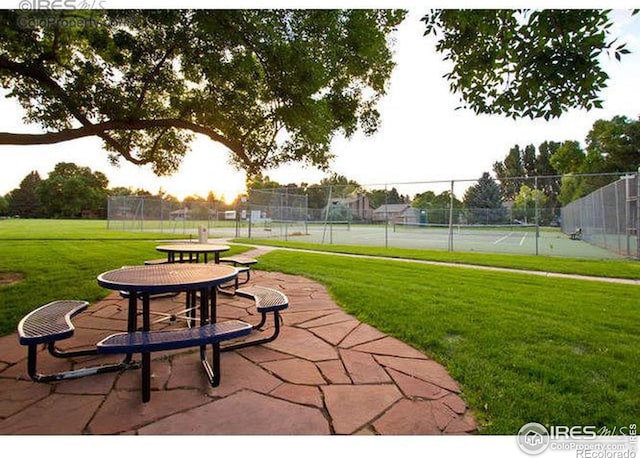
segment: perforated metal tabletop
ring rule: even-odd
[[[114,290],[122,290],[134,293],[148,293],[152,294],[159,293],[178,292],[212,287],[230,281],[237,276],[238,270],[231,266],[215,264],[162,264],[156,265],[126,267],[102,273],[97,278],[98,284],[102,287]]]
[[[176,262],[176,255],[178,255],[181,261],[184,254],[188,254],[191,261],[193,254],[198,255],[203,254],[205,258],[205,262],[207,262],[207,255],[213,253],[215,257],[215,264],[219,263],[220,253],[227,251],[231,248],[226,245],[220,245],[204,243],[182,243],[178,244],[161,245],[156,247],[156,250],[162,252],[167,253],[169,262]]]

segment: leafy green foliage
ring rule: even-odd
[[[548,119],[558,117],[569,108],[602,108],[602,102],[598,94],[606,87],[607,75],[600,64],[600,56],[606,52],[618,59],[629,52],[625,44],[618,44],[609,38],[612,25],[608,10],[554,10],[436,10],[424,15],[425,35],[433,34],[438,39],[436,48],[452,65],[451,71],[445,75],[452,91],[460,96],[461,107],[472,109],[475,113],[499,114],[514,118],[524,117]]]
[[[432,191],[426,191],[416,195],[411,203],[412,207],[418,208],[425,211],[425,223],[440,224],[444,224],[448,223],[449,217],[449,208],[451,205],[451,195],[450,191],[444,191],[437,195]],[[453,195],[453,205],[454,211],[461,209],[464,204]]]
[[[370,202],[373,208],[378,208],[383,205],[388,204],[401,204],[409,202],[409,197],[399,194],[398,190],[394,186],[390,190],[382,189],[374,190],[367,192]]]
[[[533,223],[536,219],[536,215],[535,210],[544,207],[547,203],[547,197],[544,192],[538,189],[533,189],[526,185],[522,185],[519,192],[514,201],[513,212],[514,217],[522,220],[526,223]]]
[[[568,141],[563,142],[550,159],[550,162],[556,171],[561,174],[575,173],[580,169],[585,158],[585,154],[578,141],[572,141],[568,140]]]
[[[573,176],[583,174],[614,173],[635,172],[640,166],[640,120],[632,120],[624,116],[615,116],[610,120],[599,120],[594,123],[586,138],[586,150],[583,150],[577,141],[565,141],[550,160],[554,167],[561,173],[569,175],[563,178],[561,191],[559,197],[560,202],[565,204],[584,196],[617,179],[617,175],[603,176]]]
[[[10,216],[18,216],[28,218],[41,216],[41,205],[37,190],[42,180],[37,172],[33,171],[26,176],[21,182],[18,188],[11,191],[7,196],[9,209],[8,209]]]
[[[377,130],[379,119],[375,104],[384,93],[393,67],[389,37],[404,17],[404,12],[383,10],[121,10],[0,12],[0,82],[26,110],[26,120],[53,132],[38,137],[13,134],[0,135],[0,143],[63,141],[88,135],[99,135],[115,163],[122,157],[136,164],[150,164],[158,175],[175,171],[196,133],[205,135],[233,151],[232,162],[252,175],[265,168],[290,161],[300,161],[324,168],[330,158],[329,147],[332,137],[339,133],[349,137],[359,130],[369,134]],[[86,19],[68,27],[64,22],[78,15]],[[33,21],[25,24],[25,14]]]
[[[484,172],[478,181],[478,183],[468,188],[464,196],[463,201],[465,205],[470,211],[471,223],[481,222],[482,223],[492,223],[502,221],[505,216],[500,187],[490,176],[488,172]],[[490,212],[484,212],[485,209],[494,210]]]
[[[3,216],[8,214],[9,208],[9,204],[7,200],[4,196],[0,196],[0,216]]]
[[[519,145],[514,145],[502,162],[495,162],[493,165],[493,170],[500,182],[503,195],[506,199],[514,199],[519,191],[520,181],[517,180],[525,175],[524,168],[522,162],[522,154]]]
[[[84,215],[101,216],[106,216],[107,188],[108,180],[104,174],[98,171],[94,172],[88,167],[80,167],[73,163],[58,163],[49,174],[47,179],[43,180],[38,187],[37,191],[43,211],[44,216],[57,218],[64,217],[79,217]]]
[[[518,145],[512,147],[504,160],[495,162],[493,166],[493,170],[500,181],[500,185],[504,198],[515,201],[519,196],[523,186],[541,191],[544,196],[544,201],[546,208],[538,207],[543,210],[539,217],[539,222],[546,224],[552,221],[555,217],[558,204],[558,195],[560,191],[560,178],[555,175],[559,174],[554,167],[554,158],[561,147],[560,143],[552,141],[545,141],[537,147],[531,144],[526,146],[522,151]],[[521,212],[516,217],[522,217],[525,215]]]

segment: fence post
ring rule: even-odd
[[[388,248],[388,227],[389,223],[388,212],[388,195],[387,186],[385,183],[385,248]]]
[[[636,254],[636,258],[640,258],[640,166],[636,175],[636,223],[636,250],[637,250]]]
[[[620,218],[619,192],[619,187],[618,185],[619,181],[614,183],[615,198],[616,220],[616,237],[618,241],[618,252],[622,254],[622,244],[620,235],[621,231]],[[627,255],[629,255],[628,250],[627,251]]]
[[[537,191],[538,189],[538,177],[536,176],[534,180],[535,197],[534,210],[535,228],[536,226],[535,235],[535,256],[539,255],[539,196]]]
[[[448,251],[453,251],[453,216],[454,194],[454,180],[451,180],[450,195],[449,219],[449,232]]]
[[[323,227],[322,242],[320,243],[324,244],[327,225],[327,221],[328,222],[332,196],[332,185],[330,185],[329,188],[329,194],[327,202],[325,208],[325,218]]]
[[[251,205],[249,199],[247,199],[247,210],[248,216],[247,214],[248,220],[248,238],[251,239],[252,224],[252,220]]]
[[[601,202],[601,213],[602,227],[603,241],[605,249],[609,249],[608,245],[607,244],[606,216],[605,209],[604,187],[601,187],[599,191]]]

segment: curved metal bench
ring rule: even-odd
[[[248,341],[228,346],[222,348],[222,351],[229,351],[270,342],[274,340],[278,337],[280,330],[281,318],[279,312],[288,308],[288,297],[276,289],[254,285],[236,290],[236,295],[254,300],[257,310],[261,315],[261,322],[253,326],[253,329],[260,330],[265,325],[268,313],[273,313],[274,317],[274,331],[271,336],[257,340]]]
[[[142,401],[147,403],[150,399],[151,362],[150,353],[156,351],[173,350],[197,346],[201,347],[201,356],[204,355],[206,345],[211,344],[213,349],[212,365],[202,357],[202,363],[212,386],[218,386],[220,382],[220,342],[249,335],[253,328],[250,324],[236,320],[207,324],[196,327],[164,331],[141,331],[114,334],[104,339],[97,344],[97,351],[101,354],[119,354],[142,353]]]
[[[71,300],[57,300],[44,305],[26,315],[18,324],[19,343],[28,347],[28,374],[31,379],[37,382],[46,382],[58,380],[78,378],[88,375],[122,370],[137,365],[128,359],[121,363],[85,368],[45,375],[37,372],[37,344],[46,344],[49,352],[54,357],[63,358],[96,355],[96,349],[62,352],[55,347],[55,342],[69,338],[74,334],[75,329],[70,319],[88,307],[89,303],[85,301]]]
[[[250,266],[255,264],[258,262],[256,259],[245,256],[239,255],[224,257],[219,259],[220,263],[229,263],[238,269],[238,276],[235,280],[234,285],[236,290],[240,287],[238,286],[248,283],[250,280]],[[219,287],[220,291],[226,294],[230,294],[226,289],[230,288],[230,284],[229,286]],[[242,273],[246,274],[246,278],[240,283],[239,276]]]

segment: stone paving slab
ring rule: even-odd
[[[0,338],[0,434],[359,434],[468,434],[477,430],[474,418],[465,403],[459,386],[440,365],[417,350],[349,316],[332,301],[325,287],[304,278],[278,273],[268,273],[253,269],[251,283],[276,288],[288,295],[291,306],[282,312],[283,326],[280,336],[272,343],[221,354],[221,386],[214,388],[209,386],[202,372],[197,349],[152,353],[152,401],[141,403],[139,370],[133,370],[45,384],[31,383],[26,374],[26,348],[19,345],[16,334]],[[111,330],[124,330],[127,302],[115,292],[80,315],[73,338],[60,342],[60,347],[73,348],[90,344]],[[220,316],[256,323],[259,318],[251,301],[245,298],[221,296],[218,303]],[[107,359],[99,357],[57,360],[41,349],[38,362],[41,372],[63,370],[101,363]],[[178,310],[185,297],[179,296],[153,300],[152,306],[158,310]],[[185,325],[179,321],[154,324],[154,329]]]

